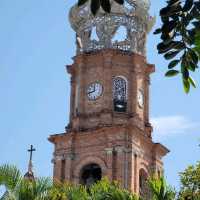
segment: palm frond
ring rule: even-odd
[[[6,165],[1,165],[0,168],[0,185],[4,185],[6,188],[6,190],[10,190],[14,189],[17,184],[22,178],[20,171],[18,170],[16,166],[5,164]]]

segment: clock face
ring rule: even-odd
[[[138,104],[140,108],[143,108],[144,104],[144,97],[143,90],[140,89],[138,92]]]
[[[92,83],[88,86],[87,91],[87,95],[89,100],[95,100],[102,95],[103,90],[103,86],[98,82],[94,82],[96,83]]]

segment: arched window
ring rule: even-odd
[[[102,176],[102,172],[100,166],[94,163],[90,164],[89,164],[83,167],[80,174],[80,183],[88,187],[91,186],[91,185],[99,180],[101,180]]]
[[[127,106],[127,82],[125,78],[118,76],[120,77],[115,77],[113,80],[113,97],[114,111],[121,112],[126,112]]]

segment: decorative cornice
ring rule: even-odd
[[[73,153],[61,153],[57,152],[54,156],[52,160],[52,163],[55,163],[56,161],[67,160],[74,160],[75,158],[75,154]]]

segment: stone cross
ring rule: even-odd
[[[36,151],[36,149],[32,147],[34,146],[32,145],[31,145],[29,150],[28,148],[28,152],[30,152],[30,157],[28,165],[28,171],[24,176],[24,178],[30,181],[34,181],[35,180],[34,175],[32,168],[33,168],[32,161],[32,156],[34,151]]]
[[[32,144],[29,150],[28,148],[28,152],[30,152],[30,161],[32,161],[32,156],[34,151],[36,151],[35,147],[34,149]]]

